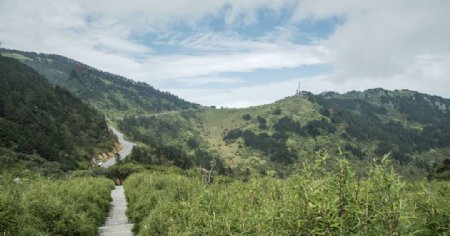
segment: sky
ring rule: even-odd
[[[58,54],[77,60],[99,69],[121,75],[134,80],[146,82],[161,90],[168,91],[184,99],[201,104],[228,107],[245,107],[270,103],[294,94],[300,82],[301,90],[317,93],[328,91],[343,92],[381,87],[387,89],[408,89],[450,98],[450,1],[446,0],[217,0],[129,0],[125,1],[103,0],[0,0],[0,47],[29,51]]]

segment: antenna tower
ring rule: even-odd
[[[298,83],[298,88],[296,92],[296,93],[297,96],[301,96],[302,94],[301,89],[301,85],[299,81]]]

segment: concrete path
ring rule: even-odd
[[[110,209],[108,217],[105,225],[99,228],[99,232],[101,236],[133,236],[132,229],[133,225],[128,223],[127,217],[125,213],[127,208],[127,203],[125,197],[124,190],[123,186],[116,186],[114,190],[112,191],[111,195],[113,199]]]

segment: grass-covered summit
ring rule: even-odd
[[[140,116],[126,117],[118,126],[131,137],[143,143],[141,150],[137,150],[132,158],[145,163],[170,162],[182,167],[201,165],[207,167],[212,160],[226,171],[240,172],[244,173],[254,170],[264,174],[274,170],[282,176],[295,170],[300,162],[306,157],[319,150],[326,150],[330,153],[337,153],[339,148],[345,152],[345,156],[354,164],[363,166],[371,159],[390,152],[391,157],[400,167],[403,174],[412,176],[423,175],[430,171],[434,161],[440,162],[449,156],[450,146],[450,100],[407,90],[390,91],[381,89],[373,89],[362,92],[352,92],[341,94],[329,92],[316,95],[306,92],[299,96],[288,97],[272,104],[240,109],[213,109],[209,108],[155,116]]]

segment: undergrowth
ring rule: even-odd
[[[2,176],[0,178],[0,235],[98,235],[98,227],[102,225],[107,215],[111,198],[110,193],[114,186],[113,182],[105,178],[84,177],[61,180],[44,179],[39,177],[31,178],[14,179]]]
[[[367,168],[367,175],[363,178],[356,174],[345,158],[341,157],[331,160],[327,154],[319,153],[316,157],[304,163],[301,173],[284,180],[267,177],[254,177],[246,183],[217,176],[212,184],[205,185],[199,176],[174,173],[144,172],[132,175],[125,182],[126,196],[129,204],[127,214],[135,225],[133,231],[139,235],[447,235],[450,228],[450,201],[448,197],[450,186],[449,182],[406,182],[396,175],[387,156],[373,161]],[[329,169],[331,161],[333,168]]]

